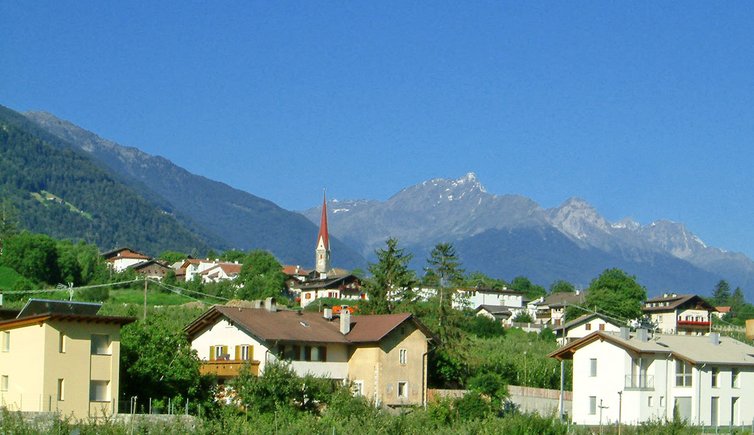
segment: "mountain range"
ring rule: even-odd
[[[263,249],[274,253],[282,263],[309,265],[314,263],[314,249],[318,227],[299,214],[283,209],[272,202],[213,180],[191,173],[162,157],[149,155],[135,148],[122,146],[48,113],[31,111],[22,115],[2,107],[3,121],[45,145],[45,153],[53,162],[61,152],[76,155],[76,166],[88,174],[101,174],[125,193],[107,198],[95,197],[93,203],[106,202],[112,207],[129,207],[135,197],[165,219],[163,226],[175,233],[188,232],[194,239],[193,243],[177,243],[167,235],[157,238],[149,231],[129,230],[130,237],[109,238],[96,236],[77,230],[66,232],[65,237],[96,242],[103,250],[125,245],[155,255],[164,250],[177,250],[202,255],[209,249]],[[344,268],[363,267],[366,261],[334,236],[331,240],[334,261]],[[48,218],[45,225],[36,225],[32,222],[25,222],[29,229],[59,236],[58,224]],[[140,226],[146,219],[142,214],[118,221],[108,220],[107,225],[114,227]],[[20,174],[35,167],[42,173],[51,170],[51,165],[27,159],[25,168],[20,166],[8,172]],[[53,194],[67,200],[67,196],[51,189]],[[44,179],[36,180],[34,184],[44,185]],[[26,201],[31,191],[23,194]],[[80,182],[76,189],[85,187]]]
[[[584,199],[572,198],[548,210],[525,196],[489,194],[472,172],[458,179],[435,178],[404,189],[387,200],[330,200],[328,204],[333,264],[344,268],[364,268],[388,237],[397,237],[400,245],[415,255],[411,266],[420,272],[432,247],[439,242],[453,242],[466,270],[506,279],[522,275],[543,286],[562,278],[584,288],[606,268],[618,267],[636,276],[651,294],[669,292],[709,294],[717,281],[724,279],[743,288],[750,301],[754,284],[754,262],[744,255],[710,247],[680,223],[660,220],[643,226],[630,218],[611,223]],[[163,158],[117,144],[46,112],[20,113],[0,107],[0,192],[18,207],[23,227],[60,238],[81,239],[98,244],[104,250],[127,245],[154,255],[166,249],[201,254],[210,249],[267,249],[284,263],[311,266],[320,213],[318,206],[299,213],[283,209],[270,201],[192,173]]]
[[[510,279],[521,274],[545,286],[559,279],[565,279],[583,288],[606,268],[618,267],[632,274],[654,294],[666,291],[708,294],[721,278],[746,290],[754,284],[754,262],[744,255],[708,246],[682,224],[661,219],[644,226],[628,218],[611,223],[583,199],[570,198],[558,207],[545,209],[529,198],[517,195],[489,194],[472,172],[458,179],[432,179],[404,189],[385,201],[363,200],[330,200],[330,231],[369,260],[374,260],[374,250],[383,247],[386,237],[396,237],[401,245],[414,255],[412,266],[420,270],[432,247],[439,242],[453,242],[467,271],[480,271],[494,277]],[[319,207],[302,212],[313,222],[319,217]]]

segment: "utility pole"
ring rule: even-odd
[[[621,435],[622,417],[622,391],[618,391],[619,399],[619,406],[618,425],[618,435]]]
[[[144,292],[143,313],[143,319],[146,320],[147,314],[147,292],[148,280],[146,276],[144,278]]]
[[[600,399],[599,410],[600,408],[599,417],[599,431],[600,435],[602,435],[603,432],[602,427],[602,419],[603,409],[606,409],[610,407],[606,406],[603,406],[603,401],[604,400]]]

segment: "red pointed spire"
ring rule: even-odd
[[[321,215],[321,219],[319,233],[317,239],[317,245],[322,240],[324,248],[329,251],[329,236],[327,220],[327,215],[326,196],[327,195],[323,194],[323,202]]]

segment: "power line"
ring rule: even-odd
[[[117,286],[117,285],[128,284],[138,282],[143,280],[141,279],[133,279],[135,280],[117,282],[113,283],[100,284],[84,286],[72,287],[62,287],[54,289],[44,289],[26,290],[6,291],[2,291],[3,294],[29,294],[42,293],[65,292],[83,290],[95,288]]]

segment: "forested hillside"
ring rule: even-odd
[[[14,112],[0,106],[0,194],[4,203],[15,214],[21,228],[50,235],[56,238],[88,241],[104,250],[126,245],[154,254],[169,249],[201,253],[208,249],[208,243],[177,221],[170,211],[157,207],[104,171],[83,155],[71,148],[53,144],[56,139],[38,129]]]

